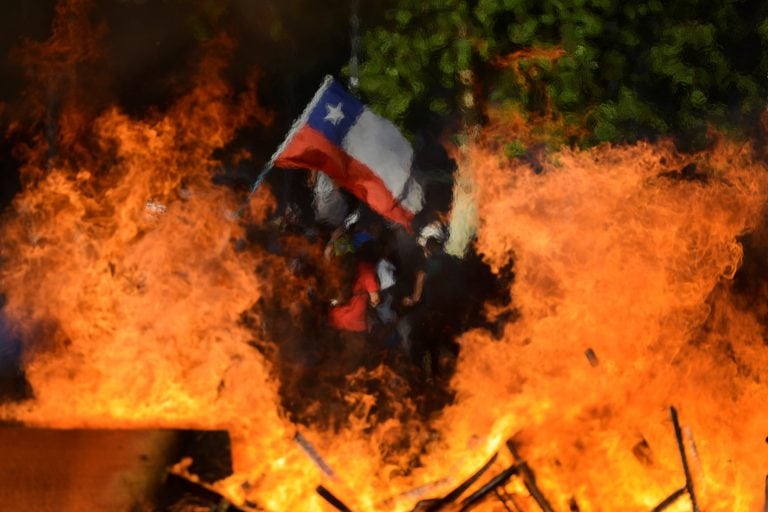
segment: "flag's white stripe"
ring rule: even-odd
[[[299,118],[295,120],[291,128],[283,142],[273,154],[270,159],[266,167],[269,168],[273,167],[276,160],[284,151],[290,143],[295,135],[308,121],[310,114],[316,106],[323,94],[333,82],[333,76],[326,75],[321,85],[314,95],[309,104],[307,105]]]
[[[413,153],[411,145],[391,122],[375,114],[366,107],[349,130],[342,142],[343,149],[352,157],[364,164],[376,174],[395,198],[400,198],[409,179]]]

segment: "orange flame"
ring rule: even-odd
[[[683,156],[668,142],[541,153],[536,174],[529,163],[503,154],[503,142],[513,137],[530,140],[524,126],[499,115],[467,149],[462,164],[473,177],[479,224],[476,247],[497,271],[513,260],[516,276],[509,293],[520,319],[509,323],[499,341],[480,328],[464,334],[453,384],[456,401],[427,423],[414,415],[398,375],[384,365],[350,374],[341,390],[351,412],[340,429],[292,425],[281,405],[277,366],[250,345],[266,344],[241,319],[262,296],[277,296],[283,312],[307,306],[308,277],[295,276],[284,260],[256,247],[239,252],[234,241],[244,238],[238,195],[211,184],[211,174],[222,164],[212,155],[229,144],[240,127],[270,119],[255,101],[255,89],[237,98],[221,77],[228,41],[218,40],[194,77],[196,86],[168,109],[135,120],[114,107],[89,115],[62,117],[59,128],[72,136],[60,147],[63,157],[49,161],[42,137],[31,146],[23,173],[30,178],[0,223],[0,284],[8,302],[3,311],[26,344],[25,371],[36,396],[31,401],[0,406],[0,417],[42,426],[226,428],[231,432],[236,473],[214,487],[240,506],[251,500],[267,510],[329,510],[313,489],[322,482],[355,510],[410,510],[420,498],[442,496],[499,450],[494,472],[513,462],[502,443],[513,434],[556,510],[566,510],[572,498],[583,511],[648,510],[684,483],[667,408],[678,406],[700,504],[709,511],[756,510],[761,505],[768,420],[760,414],[768,394],[759,373],[768,361],[759,311],[768,311],[764,284],[749,295],[737,289],[733,279],[747,257],[738,237],[750,232],[766,238],[763,210],[768,193],[768,169],[753,158],[750,148],[724,140],[704,153]],[[261,225],[273,203],[266,188],[249,201],[250,222]],[[519,479],[505,486],[523,511],[537,509]],[[324,472],[294,440],[298,429],[330,470]],[[293,249],[319,260],[319,246],[294,236]],[[376,405],[399,400],[399,408],[387,416],[376,416]],[[697,164],[693,175],[678,170]],[[504,311],[487,306],[491,317]],[[499,510],[490,499],[483,509]]]
[[[503,132],[488,127],[482,141],[468,149],[480,220],[477,247],[496,269],[513,259],[517,277],[510,293],[522,319],[508,326],[502,343],[478,331],[465,334],[455,384],[462,399],[444,414],[445,430],[453,432],[521,431],[528,453],[562,508],[573,495],[583,510],[640,510],[652,507],[683,483],[666,406],[678,405],[689,434],[689,451],[695,451],[700,500],[707,510],[756,510],[762,503],[763,470],[756,470],[766,458],[764,438],[768,424],[759,411],[767,396],[758,371],[768,358],[760,321],[752,306],[738,306],[731,279],[742,263],[743,250],[736,237],[759,227],[768,189],[764,165],[754,162],[750,148],[722,140],[712,150],[696,155],[679,155],[669,143],[599,148],[589,151],[564,150],[547,156],[539,175],[523,160],[511,161],[494,148]],[[702,174],[685,180],[678,170],[695,161]],[[652,457],[633,456],[633,448],[648,443]],[[600,364],[593,368],[584,353],[591,348]]]
[[[550,48],[527,48],[515,51],[503,56],[497,57],[493,62],[496,67],[512,67],[519,76],[520,73],[519,65],[521,61],[531,59],[540,59],[550,61],[555,61],[562,57],[565,53],[564,49],[557,47]]]

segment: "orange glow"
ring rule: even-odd
[[[669,142],[537,153],[538,174],[528,160],[508,158],[503,149],[507,140],[538,141],[521,119],[499,111],[464,150],[461,164],[472,177],[479,224],[476,248],[496,271],[513,261],[516,276],[508,293],[520,319],[507,324],[500,341],[481,328],[464,334],[453,386],[457,400],[427,422],[413,413],[415,399],[386,366],[352,372],[338,390],[351,412],[339,428],[292,424],[281,403],[281,387],[290,387],[273,354],[252,348],[269,343],[243,321],[244,311],[259,319],[258,299],[269,297],[289,316],[309,307],[307,286],[320,289],[335,269],[322,267],[321,275],[297,276],[284,260],[255,245],[239,251],[236,242],[245,238],[244,222],[263,227],[275,201],[265,186],[242,208],[244,197],[212,183],[211,176],[223,164],[214,157],[244,126],[269,123],[271,116],[256,103],[255,87],[237,97],[221,77],[231,41],[215,40],[193,78],[194,86],[166,110],[134,119],[112,105],[92,116],[78,107],[82,94],[66,105],[60,119],[59,156],[49,159],[47,142],[39,135],[25,150],[24,187],[0,222],[0,287],[8,300],[3,312],[25,344],[25,369],[35,399],[0,406],[0,417],[44,427],[174,428],[229,429],[236,474],[212,486],[240,507],[250,502],[272,511],[331,511],[314,489],[322,483],[355,511],[410,511],[419,499],[443,496],[499,451],[486,479],[514,462],[503,443],[513,435],[555,510],[566,510],[572,498],[583,512],[648,510],[684,484],[668,406],[678,407],[699,502],[707,512],[756,511],[762,506],[768,417],[762,412],[768,393],[761,371],[768,363],[763,324],[768,305],[764,281],[755,296],[736,291],[733,279],[745,259],[739,236],[749,232],[766,240],[763,210],[768,194],[768,168],[754,159],[750,147],[723,140],[698,155],[679,154]],[[321,266],[322,244],[286,235],[287,246]],[[524,511],[538,510],[518,478],[506,485]],[[323,472],[294,438],[300,432],[333,473]],[[384,417],[374,411],[381,402],[398,405]],[[699,175],[685,176],[677,171],[694,162]],[[670,511],[690,510],[684,496]],[[501,510],[491,498],[479,509]],[[590,348],[596,356],[592,365],[584,353]]]
[[[520,74],[519,65],[520,61],[527,59],[540,59],[550,61],[555,61],[566,54],[562,48],[556,47],[551,48],[525,48],[508,54],[502,57],[495,59],[494,64],[499,67],[512,67],[516,73]]]
[[[762,505],[763,473],[768,422],[760,412],[767,390],[759,375],[768,358],[757,304],[746,304],[733,291],[732,277],[742,263],[742,248],[735,237],[749,230],[765,229],[761,217],[767,190],[765,166],[754,161],[749,147],[721,140],[712,150],[695,155],[680,155],[668,143],[596,148],[590,151],[563,150],[544,156],[542,173],[534,174],[529,163],[509,160],[497,150],[501,124],[488,127],[481,141],[468,151],[479,213],[478,248],[496,269],[513,259],[517,278],[510,293],[522,319],[508,326],[502,343],[478,331],[464,335],[460,364],[454,383],[462,399],[443,417],[447,431],[474,432],[520,432],[529,457],[561,507],[574,495],[582,510],[647,510],[684,483],[667,409],[670,404],[679,407],[693,456],[700,502],[706,510],[756,510]],[[674,173],[693,162],[707,178],[675,180]],[[644,464],[632,451],[644,439],[649,444],[653,462]],[[584,353],[590,347],[599,358],[598,366],[592,367]]]

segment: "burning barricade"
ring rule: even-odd
[[[762,371],[768,358],[765,342],[768,171],[749,146],[724,139],[698,155],[682,154],[668,141],[540,152],[535,163],[503,154],[503,140],[524,138],[524,125],[509,112],[500,110],[464,149],[458,172],[473,184],[465,191],[474,206],[476,233],[463,260],[453,260],[427,231],[420,247],[417,233],[434,219],[412,225],[423,198],[408,166],[366,188],[369,170],[389,161],[378,152],[385,139],[403,166],[410,158],[398,137],[359,101],[350,101],[333,81],[326,81],[272,162],[319,169],[325,158],[358,174],[344,185],[333,169],[326,174],[372,210],[375,221],[358,220],[333,239],[333,229],[349,212],[324,211],[332,226],[310,226],[271,195],[269,180],[250,194],[242,188],[217,185],[214,178],[238,150],[231,145],[243,126],[268,124],[271,118],[258,104],[253,83],[237,94],[222,77],[232,41],[213,39],[187,90],[165,108],[133,116],[115,106],[84,106],[84,94],[66,94],[78,82],[58,68],[60,81],[37,78],[37,87],[59,85],[56,121],[19,148],[23,186],[0,221],[0,285],[3,296],[3,353],[23,370],[24,392],[0,404],[0,419],[47,428],[172,428],[228,431],[233,473],[199,486],[245,510],[537,510],[754,510],[763,505],[766,420],[760,413],[768,396]],[[52,62],[64,54],[92,58],[99,45],[77,45],[75,33],[58,25],[49,44],[34,47]],[[354,349],[329,323],[334,301],[351,310]],[[86,20],[80,11],[62,8],[60,19]],[[364,144],[371,125],[383,131],[375,145]],[[446,303],[449,287],[458,283],[464,293]],[[190,478],[195,466],[180,464],[173,471]]]

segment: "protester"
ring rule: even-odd
[[[352,290],[352,295],[344,305],[336,305],[330,310],[329,321],[330,325],[336,329],[353,332],[368,332],[368,326],[366,320],[366,310],[368,303],[375,308],[379,303],[379,288],[374,267],[370,263],[360,262],[357,266],[357,273]]]
[[[333,231],[323,253],[328,260],[332,257],[355,252],[367,243],[375,241],[375,235],[365,227],[370,222],[364,222],[363,219],[367,219],[370,214],[362,205],[352,213],[346,217],[342,224]]]
[[[313,197],[312,204],[317,222],[325,224],[332,227],[337,227],[341,225],[348,214],[350,200],[347,193],[342,189],[339,189],[333,182],[329,176],[321,171],[313,171],[310,176],[309,184],[313,190]]]
[[[355,262],[348,256],[346,265],[355,264],[355,277],[349,298],[342,305],[334,304],[329,313],[329,325],[339,331],[343,346],[343,354],[341,364],[347,372],[364,363],[366,354],[369,350],[367,336],[372,326],[368,318],[368,309],[369,305],[374,308],[380,303],[379,286],[372,257],[372,248],[368,245],[363,245],[354,255]]]
[[[399,330],[404,339],[405,345],[414,360],[422,369],[427,381],[431,381],[435,374],[442,372],[438,363],[442,354],[455,355],[457,350],[453,338],[460,327],[461,316],[456,314],[460,309],[464,284],[459,260],[443,252],[443,244],[446,238],[444,228],[438,222],[426,226],[420,233],[419,242],[423,249],[424,258],[416,273],[412,292],[402,299],[402,304],[410,309],[399,326]]]
[[[381,301],[377,309],[377,315],[380,321],[384,324],[391,324],[396,317],[393,303],[394,299],[393,290],[396,283],[395,273],[396,267],[392,262],[385,258],[382,258],[377,262],[376,269],[377,276],[380,284],[381,297]]]
[[[387,360],[392,361],[401,359],[397,353],[403,352],[397,349],[401,346],[399,333],[396,329],[401,310],[400,301],[402,294],[402,282],[400,278],[399,262],[396,251],[393,247],[394,239],[391,232],[387,231],[382,238],[378,239],[379,251],[378,260],[376,266],[377,275],[380,285],[380,304],[377,306],[373,336],[375,342],[384,349]]]

